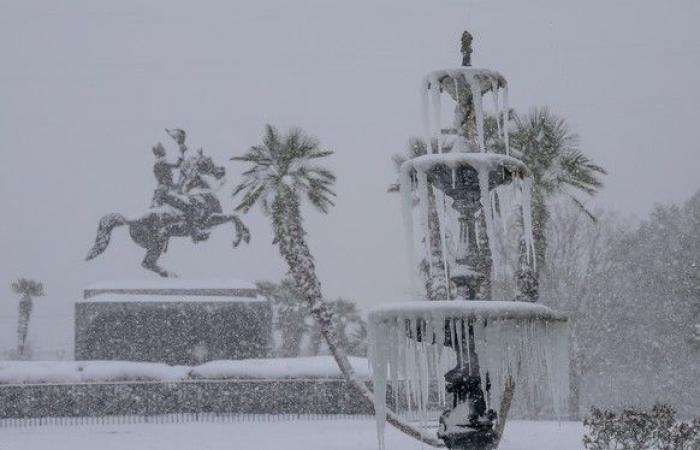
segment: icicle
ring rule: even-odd
[[[452,78],[455,90],[455,99],[457,106],[458,109],[462,109],[461,100],[459,89],[458,78],[453,76]],[[455,127],[457,128],[457,134],[460,134],[459,125],[461,125],[462,124],[455,123]]]
[[[421,332],[420,334],[422,341],[420,346],[418,346],[419,367],[420,383],[420,414],[421,426],[423,429],[427,428],[427,413],[430,383],[427,354],[427,347],[429,346],[430,338],[427,334],[427,325],[426,320],[417,320],[417,329]]]
[[[409,265],[409,278],[414,292],[418,292],[417,286],[416,275],[415,248],[413,226],[413,216],[412,212],[413,206],[413,202],[412,193],[413,189],[411,175],[412,166],[408,161],[402,165],[400,173],[400,194],[402,198],[402,212],[404,224],[404,229],[406,236],[406,246]]]
[[[461,370],[464,368],[464,349],[463,347],[464,339],[461,320],[453,319],[453,325],[455,330],[456,344],[453,341],[453,347],[457,355],[457,360]]]
[[[486,232],[490,248],[493,250],[495,241],[494,238],[494,228],[491,204],[491,198],[489,192],[489,171],[481,167],[478,171],[478,178],[480,190],[480,195],[481,211],[484,216],[486,225]],[[492,264],[492,272],[496,264]],[[492,250],[492,256],[495,254]]]
[[[447,248],[446,235],[447,224],[445,195],[443,192],[435,190],[436,209],[437,209],[440,232],[441,250],[443,261],[443,271],[445,279],[447,299],[451,299],[450,290],[450,282],[448,274]]]
[[[533,266],[536,270],[536,258],[534,258],[534,243],[533,234],[532,211],[532,201],[531,197],[532,187],[532,177],[527,177],[522,180],[521,187],[522,200],[523,228],[528,261],[533,260]]]
[[[390,352],[388,360],[391,373],[391,383],[392,395],[394,402],[394,408],[398,408],[399,402],[399,368],[400,348],[402,336],[399,324],[401,320],[398,318],[394,318],[391,323],[389,333],[390,331]]]
[[[443,358],[445,338],[445,319],[439,315],[433,315],[432,320],[434,327],[435,344],[437,348],[437,362],[435,370],[435,375],[437,380],[438,396],[438,400],[442,407],[445,403],[445,386],[442,368],[443,368]]]
[[[484,125],[483,102],[480,84],[477,79],[470,83],[472,95],[472,102],[475,115],[477,138],[480,150],[480,152],[484,153],[486,152],[484,140]]]
[[[494,101],[494,113],[496,121],[497,127],[498,136],[502,136],[502,130],[500,120],[500,112],[498,86],[498,82],[496,78],[491,79],[492,90],[491,88],[493,103]]]
[[[432,153],[431,144],[430,145],[432,133],[431,125],[429,117],[429,91],[431,88],[430,80],[425,79],[421,85],[422,118],[425,140],[428,146],[427,153]]]
[[[384,432],[386,417],[386,380],[388,355],[387,354],[387,339],[386,332],[387,328],[379,321],[370,321],[368,332],[368,336],[370,344],[370,358],[372,365],[372,369],[374,397],[375,415],[377,430],[377,436],[380,450],[385,449]]]
[[[425,254],[427,258],[428,269],[428,276],[432,277],[434,275],[434,271],[432,257],[432,239],[429,221],[429,202],[427,174],[421,170],[417,170],[417,174],[419,199],[419,208],[424,236],[425,250]]]
[[[502,127],[504,139],[506,155],[510,155],[509,136],[509,110],[508,91],[508,87],[507,82],[504,82],[503,93],[503,123]]]
[[[442,153],[441,142],[441,129],[442,125],[441,114],[441,90],[440,81],[437,76],[433,76],[431,80],[431,91],[433,111],[433,126],[435,135],[434,137],[437,141],[437,153]]]

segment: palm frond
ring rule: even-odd
[[[546,107],[532,109],[525,115],[513,115],[514,127],[511,137],[511,146],[514,155],[523,161],[532,172],[535,183],[534,187],[546,195],[553,195],[564,192],[590,217],[592,216],[575,197],[566,192],[565,188],[569,187],[588,195],[594,195],[604,186],[600,176],[606,174],[605,170],[594,162],[579,149],[580,137],[571,131],[565,119],[553,113]]]
[[[566,194],[578,209],[591,219],[594,223],[598,221],[598,219],[580,200],[574,196],[567,192]]]
[[[18,294],[32,296],[30,297],[44,296],[45,294],[43,283],[30,279],[25,278],[21,278],[11,283],[11,287],[14,292]]]
[[[269,212],[270,200],[284,191],[284,195],[288,194],[287,190],[291,188],[293,195],[305,195],[313,206],[326,213],[333,204],[332,197],[336,196],[333,188],[336,178],[333,172],[316,164],[311,165],[310,161],[319,159],[333,154],[331,150],[319,149],[319,140],[307,134],[300,128],[293,128],[283,135],[274,127],[267,125],[264,131],[262,144],[252,147],[243,155],[231,159],[251,164],[243,173],[241,183],[234,188],[234,196],[245,193],[243,199],[235,210],[246,212],[255,204],[260,204],[265,212]]]
[[[246,193],[243,199],[238,206],[235,207],[235,211],[246,213],[252,208],[258,200],[262,198],[266,188],[265,184],[259,185],[256,189],[250,190]]]

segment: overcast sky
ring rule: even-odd
[[[264,123],[302,126],[336,154],[326,162],[338,174],[337,205],[327,217],[308,210],[306,223],[326,296],[352,298],[364,307],[401,299],[408,285],[398,197],[384,193],[396,176],[389,156],[404,149],[409,136],[422,133],[418,83],[428,70],[459,65],[458,38],[466,27],[475,35],[474,65],[500,70],[510,81],[511,105],[520,110],[544,104],[565,117],[582,138],[582,148],[610,172],[597,203],[642,217],[657,202],[682,202],[700,187],[697,118],[700,114],[700,38],[698,1],[544,0],[475,1],[437,0],[244,0],[215,2],[169,1],[82,1],[0,1],[0,192],[4,201],[0,218],[0,349],[15,346],[16,297],[9,289],[10,280],[23,275],[44,281],[49,295],[37,301],[30,339],[38,349],[71,348],[73,304],[86,284],[94,281],[151,277],[139,267],[144,251],[131,242],[125,229],[117,229],[107,253],[91,263],[83,262],[101,216],[109,212],[136,213],[149,205],[153,188],[151,145],[161,139],[174,159],[177,153],[163,128],[185,127],[191,148],[203,147],[229,170],[229,185],[221,191],[226,209],[233,206],[228,194],[240,168],[227,159],[258,143]],[[250,247],[231,250],[232,229],[224,226],[196,248],[186,239],[175,240],[160,262],[183,277],[198,278],[228,276],[247,280],[278,279],[286,270],[271,241],[270,222],[257,211],[244,218],[254,233]]]

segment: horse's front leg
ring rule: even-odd
[[[176,278],[177,276],[173,273],[168,272],[157,264],[157,262],[167,244],[167,241],[165,241],[148,248],[145,256],[142,262],[142,267],[157,273],[162,277],[167,277]]]
[[[250,239],[250,232],[246,225],[242,222],[238,216],[234,214],[230,214],[214,213],[208,219],[205,225],[209,228],[218,226],[225,223],[233,223],[236,231],[236,236],[233,242],[233,248],[237,247],[242,242],[249,243]]]

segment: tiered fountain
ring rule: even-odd
[[[523,253],[522,259],[534,264],[530,203],[531,177],[528,168],[519,160],[509,155],[508,130],[508,88],[506,79],[495,71],[471,67],[471,35],[466,31],[462,38],[463,67],[432,71],[422,83],[423,110],[429,153],[406,161],[401,168],[401,190],[412,275],[416,272],[415,249],[418,245],[425,250],[424,269],[426,276],[443,277],[447,288],[446,301],[415,301],[376,308],[370,314],[370,349],[375,391],[375,405],[380,442],[382,447],[387,383],[395,395],[404,391],[406,405],[417,417],[422,427],[429,427],[430,412],[436,409],[434,397],[442,410],[437,435],[449,449],[481,450],[497,448],[516,387],[520,398],[550,403],[554,414],[564,414],[568,392],[568,343],[565,317],[544,306],[531,303],[492,300],[491,285],[510,231],[516,228],[516,249]],[[484,95],[491,93],[497,132],[504,144],[503,153],[490,152],[485,142],[484,123]],[[453,125],[445,130],[442,123],[442,93],[447,93],[455,104]],[[420,233],[414,233],[414,214],[420,218]],[[441,261],[434,263],[434,248],[441,249]],[[429,219],[430,214],[437,215],[438,221]],[[417,215],[413,206],[418,197]]]

